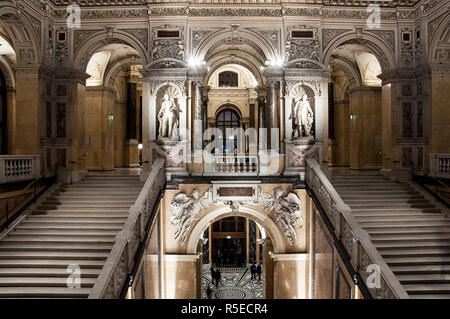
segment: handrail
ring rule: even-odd
[[[115,243],[95,283],[89,296],[89,299],[119,299],[128,274],[132,271],[135,261],[134,257],[141,242],[145,238],[146,228],[150,220],[152,211],[158,201],[160,192],[163,188],[165,184],[165,160],[159,159],[153,163],[151,171],[134,205],[130,207],[128,217],[121,231],[117,234]]]
[[[335,231],[336,237],[341,241],[351,260],[350,261],[354,269],[359,272],[362,279],[371,281],[372,278],[371,273],[378,268],[380,279],[367,287],[372,297],[378,299],[408,299],[409,296],[373,244],[367,232],[363,230],[353,215],[350,207],[344,202],[325,175],[317,161],[313,159],[307,159],[306,176],[306,184],[314,193],[329,219]],[[372,271],[368,273],[368,266],[375,265]]]
[[[27,185],[23,190],[15,191],[2,194],[1,200],[15,197],[23,195],[32,194],[31,200],[36,200],[38,192],[36,183],[44,178],[40,176]],[[5,222],[0,222],[0,229],[9,228],[10,220],[14,218],[16,214],[25,203],[26,201],[30,200],[28,195],[18,203],[11,209],[9,209],[8,201],[6,201],[6,212],[5,216],[0,217],[0,221],[6,218]],[[31,186],[33,189],[31,190]]]
[[[79,159],[75,161],[71,161],[70,163],[75,164],[77,164],[81,162],[85,159],[86,159],[89,154],[89,151],[87,151],[82,154],[81,155]]]

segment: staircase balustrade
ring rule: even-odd
[[[40,155],[0,155],[0,184],[4,183],[25,181],[26,180],[31,180],[40,177]]]
[[[215,154],[217,155],[205,156],[205,174],[224,175],[236,174],[237,175],[251,175],[256,176],[259,172],[259,159],[257,155],[245,155],[223,154]]]
[[[130,208],[128,217],[122,230],[117,234],[115,243],[97,280],[89,296],[90,299],[119,299],[127,276],[131,272],[135,262],[134,257],[141,242],[145,237],[146,227],[153,216],[152,213],[158,202],[160,193],[165,184],[165,160],[159,159],[152,165],[152,169],[134,205]]]
[[[432,154],[431,157],[430,165],[432,175],[439,178],[445,178],[450,179],[450,154]]]
[[[353,215],[351,209],[341,198],[325,175],[317,161],[313,159],[307,159],[306,180],[308,187],[312,190],[333,226],[336,236],[342,243],[350,258],[353,268],[358,272],[365,283],[372,297],[378,299],[406,299],[410,297],[383,259],[372,242],[368,233],[363,230]],[[376,276],[375,269],[379,269],[379,281]],[[369,265],[377,265],[372,270]]]

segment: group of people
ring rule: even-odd
[[[219,285],[219,283],[221,280],[221,273],[219,269],[214,269],[212,266],[210,269],[211,272],[212,284],[216,286],[217,289]],[[213,290],[210,284],[208,284],[206,291],[207,299],[212,299],[213,291]]]
[[[261,282],[262,266],[260,262],[257,266],[254,261],[250,267],[251,275],[251,279],[253,280],[254,278],[255,280],[258,275],[259,282],[260,280]]]

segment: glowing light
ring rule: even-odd
[[[206,61],[193,58],[189,58],[187,62],[189,67],[194,68],[201,66],[204,66],[206,63]]]
[[[143,144],[139,144],[138,147],[139,150],[142,150],[143,148]]]

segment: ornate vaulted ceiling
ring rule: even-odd
[[[80,0],[76,1],[68,0],[51,0],[52,3],[58,6],[66,6],[74,2],[75,2],[84,7],[93,6],[131,6],[136,5],[159,4],[165,3],[172,4],[176,3],[203,4],[212,4],[231,5],[248,4],[253,5],[258,4],[262,5],[267,4],[313,4],[339,6],[366,6],[369,4],[379,4],[382,6],[394,7],[399,6],[411,6],[417,4],[420,0],[264,0],[258,3],[253,0],[235,0],[233,4],[228,0],[182,0],[178,1],[168,0]]]

